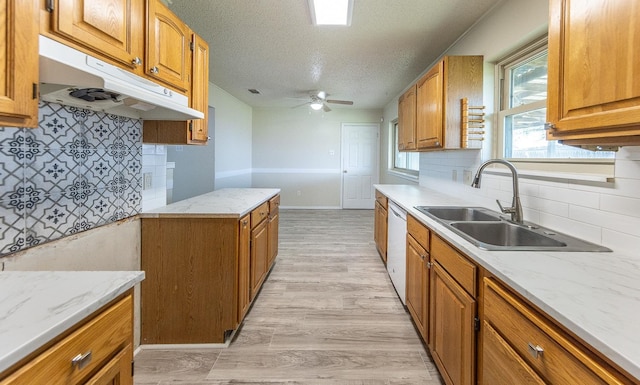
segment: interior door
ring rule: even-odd
[[[364,124],[342,124],[342,209],[374,209],[375,197],[373,185],[378,182],[378,150],[379,124],[373,123]]]

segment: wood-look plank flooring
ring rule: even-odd
[[[298,384],[323,385],[334,384],[357,385],[444,384],[413,325],[410,317],[397,296],[373,242],[373,210],[281,210],[279,252],[276,263],[234,340],[227,349],[161,350],[144,350],[135,357],[135,385],[143,385]]]

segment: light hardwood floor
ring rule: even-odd
[[[396,294],[373,242],[373,210],[281,210],[279,252],[276,263],[234,341],[225,349],[171,350],[144,350],[135,357],[135,385],[144,385],[295,384],[395,385],[404,384],[443,384],[411,321]]]

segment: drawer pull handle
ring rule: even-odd
[[[73,367],[77,367],[80,370],[87,366],[91,361],[92,359],[92,353],[93,352],[89,351],[83,354],[79,354],[72,359],[71,363]]]
[[[538,358],[543,354],[544,350],[541,346],[532,344],[533,343],[528,343],[528,348],[529,352],[532,357],[537,359]]]

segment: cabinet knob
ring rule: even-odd
[[[428,269],[432,268],[432,262],[427,262],[427,268],[430,268]]]
[[[538,358],[543,354],[544,350],[541,346],[537,345],[535,345],[532,343],[528,343],[528,350],[530,354],[532,357],[537,359]]]
[[[544,125],[544,130],[554,130],[556,128],[554,124],[549,122],[546,122]]]
[[[76,367],[80,370],[87,366],[91,361],[92,359],[92,353],[93,352],[89,351],[87,353],[81,354],[76,355],[71,361],[72,367]]]
[[[159,72],[159,70],[157,66],[155,66],[150,69],[150,73],[154,74],[158,74]]]
[[[139,57],[135,57],[132,61],[132,64],[136,66],[138,66],[142,64],[142,62],[140,58]]]

